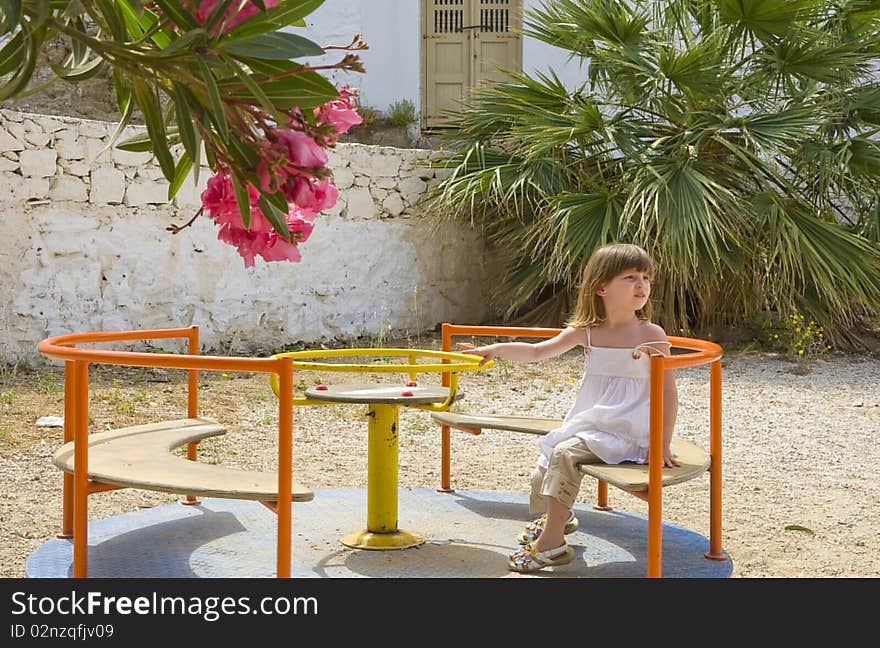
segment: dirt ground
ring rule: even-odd
[[[764,353],[727,353],[724,360],[723,439],[723,546],[732,559],[734,578],[812,577],[877,577],[880,573],[880,446],[877,442],[880,420],[880,359],[856,355],[833,355],[818,361],[805,376],[792,373],[792,363]],[[63,415],[63,374],[56,364],[0,368],[0,577],[24,577],[26,556],[59,530],[62,474],[51,464],[52,453],[61,443],[62,429],[36,426],[38,418]],[[274,466],[277,402],[264,374],[201,373],[201,413],[227,425],[228,435],[201,443],[200,460],[268,471]],[[489,370],[464,374],[460,383],[465,396],[455,410],[563,417],[578,388],[582,369],[581,355],[572,352],[538,365],[501,362]],[[314,489],[333,487],[366,487],[366,434],[361,417],[365,406],[298,407],[294,432],[295,480]],[[92,432],[184,415],[186,399],[185,376],[175,370],[91,367],[90,419]],[[454,488],[528,493],[528,475],[538,452],[534,436],[488,430],[478,437],[454,432],[452,474]],[[404,408],[401,414],[400,485],[427,488],[439,486],[439,431],[426,412]],[[702,366],[677,372],[681,406],[675,434],[708,447],[708,369]],[[664,520],[708,535],[708,475],[664,491]],[[90,518],[95,519],[174,500],[164,494],[128,489],[90,497]],[[303,371],[295,377],[299,391],[314,383],[343,381],[345,375]],[[646,516],[644,502],[611,488],[611,505]],[[589,503],[596,493],[593,480],[584,479],[579,499]],[[392,374],[374,374],[384,380],[406,380]]]

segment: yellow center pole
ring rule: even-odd
[[[399,406],[394,404],[370,404],[368,415],[368,472],[367,495],[367,530],[347,535],[341,539],[342,544],[354,548],[380,550],[401,549],[421,545],[425,539],[416,534],[397,528],[398,518],[398,448]]]
[[[399,407],[395,405],[383,404],[372,404],[369,409],[368,448],[368,479],[367,530],[374,533],[389,533],[397,530],[398,500],[397,488],[398,478],[398,441]]]

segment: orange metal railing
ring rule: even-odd
[[[186,369],[188,373],[187,417],[193,418],[198,416],[198,370],[257,372],[275,374],[279,378],[278,499],[276,510],[278,517],[276,573],[278,577],[290,577],[291,548],[293,389],[293,359],[289,357],[255,358],[199,355],[198,326],[186,328],[157,329],[149,330],[78,333],[47,338],[39,343],[38,350],[45,356],[65,361],[64,408],[64,442],[74,441],[74,475],[64,474],[61,537],[73,538],[74,549],[73,576],[79,578],[87,577],[88,520],[87,497],[92,493],[121,488],[88,480],[88,456],[89,364],[101,364]],[[151,353],[83,348],[76,345],[125,341],[187,338],[188,354]],[[190,443],[187,452],[188,459],[196,460],[196,443]],[[195,498],[188,498],[190,504]]]
[[[658,577],[662,576],[662,479],[663,457],[662,447],[664,370],[710,364],[710,419],[709,424],[710,446],[710,510],[709,551],[705,553],[706,559],[727,560],[722,548],[721,529],[722,430],[721,425],[721,359],[723,351],[719,345],[708,341],[684,337],[668,336],[673,347],[693,351],[672,356],[664,356],[652,350],[646,350],[650,355],[650,412],[648,504],[648,540],[647,577]],[[470,336],[551,338],[560,333],[563,329],[530,327],[458,325],[445,322],[442,326],[442,351],[451,350],[453,336]],[[450,426],[441,426],[441,483],[438,491],[452,492],[450,485],[451,437]],[[608,510],[608,483],[599,480],[596,509]],[[444,374],[444,385],[447,378],[448,374]]]

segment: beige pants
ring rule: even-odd
[[[547,469],[537,465],[531,475],[530,513],[542,513],[548,510],[547,497],[553,497],[568,508],[573,507],[578,494],[583,475],[577,467],[582,464],[593,463],[601,463],[600,459],[588,449],[584,441],[576,436],[561,442],[554,447]]]

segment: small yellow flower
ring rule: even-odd
[[[804,354],[804,350],[802,348],[798,353],[800,354],[798,355],[802,355]]]
[[[795,328],[795,332],[798,333],[800,333],[801,330],[800,327],[796,327],[798,328]]]

